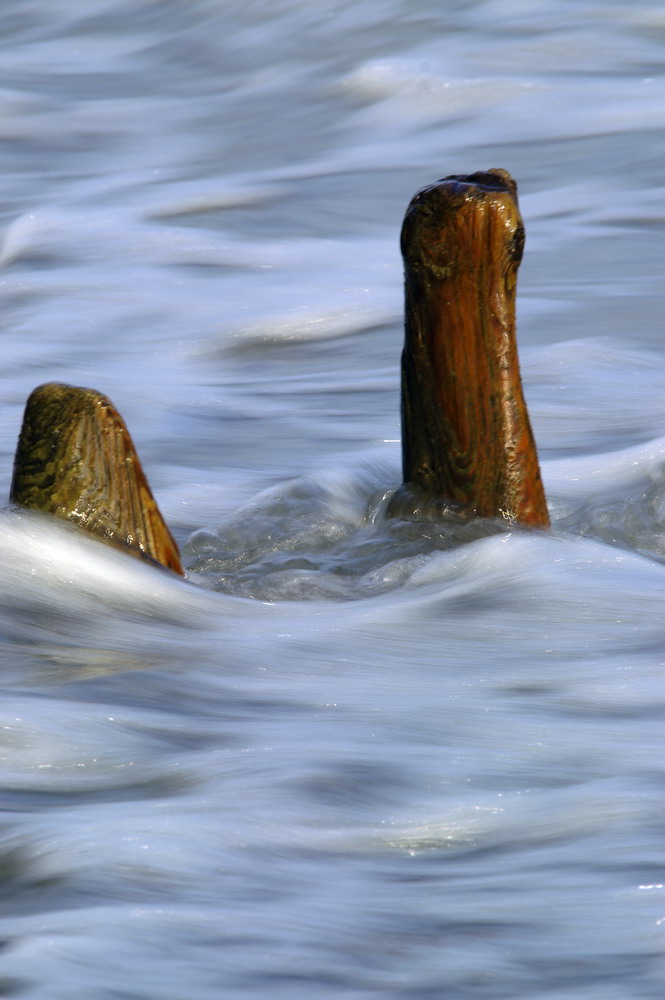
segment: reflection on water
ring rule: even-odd
[[[2,8],[2,396],[0,436],[5,495],[24,401],[34,385],[51,379],[93,386],[108,394],[126,418],[163,511],[184,547],[190,575],[184,582],[24,512],[0,515],[0,586],[2,866],[0,993],[53,998],[428,997],[620,1000],[663,996],[662,951],[663,512],[662,201],[662,10],[656,1],[632,4],[461,2],[255,2],[233,10],[217,1],[86,5],[8,0]],[[442,175],[496,166],[516,175],[528,234],[517,310],[523,374],[555,526],[548,534],[472,524],[451,539],[449,523],[386,521],[381,502],[399,482],[400,222],[413,191]]]

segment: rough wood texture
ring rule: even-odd
[[[410,203],[404,221],[401,246],[405,265],[406,335],[402,361],[402,426],[404,483],[417,495],[449,501],[455,508],[482,517],[503,517],[531,526],[547,527],[549,520],[534,440],[522,391],[515,338],[515,307],[516,279],[524,242],[524,230],[518,207],[516,183],[505,170],[497,170],[445,178],[419,192]]]
[[[27,402],[15,460],[10,500],[16,504],[69,520],[110,544],[121,547],[138,557],[160,564],[181,575],[183,571],[177,546],[166,525],[155,501],[123,419],[108,398],[94,390],[52,383],[35,388]]]

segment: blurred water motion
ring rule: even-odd
[[[657,2],[538,4],[318,0],[309,4],[261,0],[235,8],[214,0],[96,4],[6,1],[0,14],[3,41],[1,238],[3,369],[0,443],[6,496],[23,404],[32,387],[49,379],[93,386],[108,394],[125,416],[163,511],[183,547],[191,573],[185,583],[32,516],[7,510],[0,518],[2,862],[0,993],[38,998],[370,998],[655,1000],[664,994],[662,815],[665,373],[662,343],[662,9]],[[413,191],[443,174],[506,167],[518,180],[528,239],[519,284],[518,327],[524,380],[554,520],[552,533],[502,531],[480,524],[461,540],[440,524],[390,524],[381,519],[381,498],[399,482],[399,354],[403,335],[398,231]]]

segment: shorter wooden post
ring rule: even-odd
[[[184,575],[177,546],[159,510],[124,421],[108,398],[94,390],[49,382],[34,389],[27,402],[15,458],[10,500],[18,505],[69,520],[108,543],[126,550],[136,556],[164,566],[178,574]]]

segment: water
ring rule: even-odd
[[[55,378],[107,392],[124,415],[191,572],[186,583],[28,513],[0,513],[2,875],[0,993],[31,998],[307,998],[657,1000],[665,987],[662,769],[665,641],[665,361],[663,349],[663,13],[661,3],[379,0],[124,2],[6,0],[2,7],[2,154],[0,468],[6,496],[23,404],[34,385]],[[399,482],[398,374],[402,305],[397,233],[413,191],[444,174],[504,166],[517,177],[528,235],[517,310],[523,373],[554,523],[552,532],[502,532],[480,523],[454,545],[442,524],[406,525],[381,518],[382,497]]]

